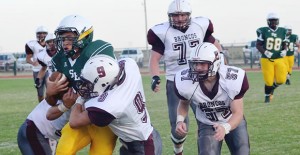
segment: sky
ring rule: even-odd
[[[76,14],[83,16],[91,21],[94,27],[94,39],[100,39],[111,43],[117,49],[132,47],[146,48],[147,44],[146,39],[146,31],[154,25],[168,21],[167,10],[171,0],[0,0],[0,53],[24,52],[26,42],[36,39],[35,35],[35,31],[38,26],[42,25],[48,28],[49,32],[54,32],[60,21],[67,15]],[[294,34],[300,34],[300,22],[299,13],[300,0],[203,0],[190,0],[192,8],[192,17],[201,16],[209,18],[212,22],[214,26],[214,31],[213,35],[224,44],[243,44],[249,41],[256,39],[256,29],[263,26],[267,26],[266,17],[268,13],[273,12],[277,13],[280,18],[280,26],[291,25]],[[147,20],[145,20],[145,6],[146,1],[146,14]]]

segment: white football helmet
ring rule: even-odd
[[[48,31],[46,27],[44,26],[39,26],[36,30],[36,37],[38,41],[42,41],[43,42],[44,41],[46,36],[48,33]]]
[[[87,46],[93,39],[93,27],[90,21],[83,17],[79,15],[69,15],[62,19],[62,20],[57,28],[55,32],[55,34],[57,37],[57,45],[60,51],[61,50],[65,50],[61,47],[63,47],[63,42],[65,38],[62,37],[62,34],[66,32],[70,32],[74,33],[76,37],[71,39],[73,40],[72,50],[68,51],[64,51],[67,56],[71,57],[76,53],[75,48],[81,48],[81,49]]]
[[[46,42],[52,40],[54,40],[56,38],[54,34],[53,33],[49,33],[49,35],[48,33],[45,39]]]
[[[287,36],[291,35],[292,33],[292,27],[290,25],[286,25],[285,28],[287,31]]]
[[[267,22],[269,26],[270,28],[271,26],[271,28],[275,26],[276,29],[277,25],[279,25],[279,18],[278,14],[274,13],[269,13],[267,16]],[[270,21],[275,20],[274,23]]]
[[[172,27],[176,29],[183,29],[187,28],[190,24],[191,20],[191,16],[192,10],[191,6],[188,0],[173,0],[169,6],[168,11],[169,22]],[[172,16],[177,15],[179,14],[187,14],[188,16],[188,17],[185,21],[179,22],[174,21]]]
[[[220,53],[219,51],[214,44],[206,42],[203,43],[192,49],[190,56],[189,61],[188,59],[190,69],[189,70],[189,77],[194,81],[192,82],[197,82],[205,80],[209,77],[211,76],[215,76],[217,73],[219,69],[221,64]],[[197,65],[200,64],[204,64],[204,63],[208,64],[208,68],[205,70],[201,70],[197,69]]]
[[[84,66],[82,70],[80,79],[82,80],[76,82],[76,88],[78,92],[83,98],[87,99],[99,96],[100,95],[107,90],[117,82],[120,69],[118,62],[114,59],[108,56],[104,55],[98,55],[89,59]]]

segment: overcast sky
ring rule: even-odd
[[[129,47],[146,47],[146,38],[144,6],[144,0],[0,0],[0,52],[23,52],[26,41],[35,39],[35,30],[40,25],[44,25],[53,33],[60,21],[64,17],[71,14],[79,14],[89,19],[94,26],[94,39],[101,39],[112,43],[114,47],[118,49]],[[300,0],[202,0],[190,0],[192,7],[192,17],[200,16],[204,16],[208,18],[213,22],[215,30],[214,36],[222,41],[220,43],[244,43],[251,40],[256,39],[256,28],[263,26],[267,26],[266,17],[269,12],[276,12],[280,18],[280,26],[291,25],[295,34],[300,34],[300,23],[299,12]],[[147,16],[147,29],[157,24],[168,20],[167,13],[168,6],[171,0],[146,0]]]

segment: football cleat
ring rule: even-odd
[[[285,84],[288,85],[290,85],[290,81],[291,80],[287,79]]]
[[[265,96],[265,103],[270,103],[270,98],[271,94],[270,96]]]

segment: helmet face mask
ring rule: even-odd
[[[189,65],[189,76],[192,80],[194,82],[204,81],[204,80],[208,79],[208,78],[216,75],[220,67],[221,62],[218,49],[212,44],[210,43],[203,43],[194,48],[191,53],[190,58],[188,61]]]
[[[189,27],[191,20],[191,16],[192,10],[190,4],[187,0],[173,0],[169,6],[168,11],[168,15],[170,26],[176,29],[181,30],[186,29]]]
[[[88,20],[81,16],[77,15],[72,15],[65,17],[60,23],[58,27],[55,32],[55,33],[57,37],[57,45],[59,50],[63,50],[65,54],[69,57],[71,57],[75,55],[79,50],[85,48],[93,39],[93,28],[92,24]],[[71,49],[64,48],[64,41],[72,41],[72,45]],[[73,36],[72,37],[68,36],[65,35],[72,32]]]

